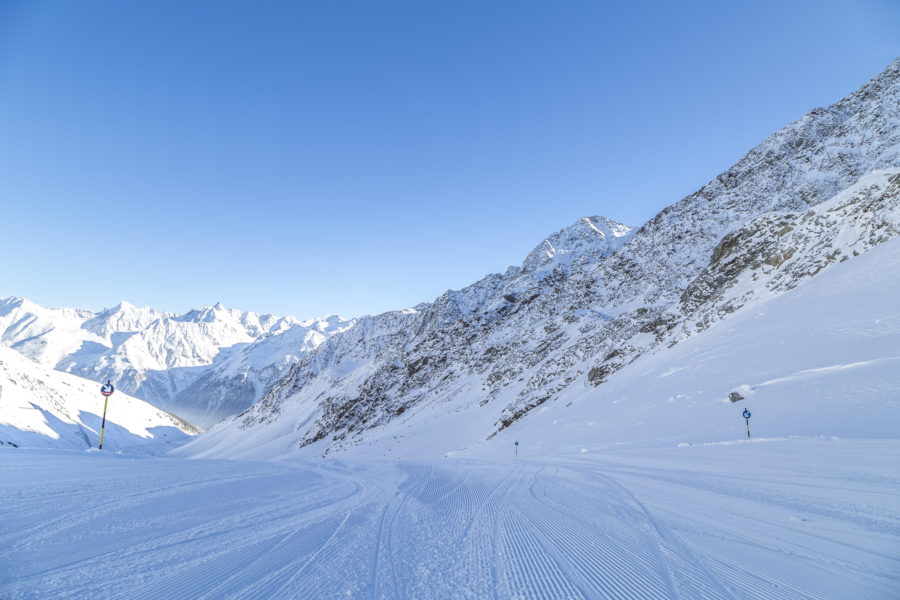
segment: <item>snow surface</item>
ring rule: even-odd
[[[5,509],[0,539],[0,596],[8,600],[27,598],[609,598],[652,599],[755,598],[828,599],[900,597],[900,504],[895,493],[900,482],[900,442],[824,438],[610,450],[582,457],[546,459],[528,451],[515,458],[510,447],[491,460],[349,461],[338,460],[259,462],[164,459],[66,451],[0,450],[0,502]]]

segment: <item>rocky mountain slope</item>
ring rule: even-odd
[[[112,380],[120,390],[148,401],[202,427],[206,427],[249,406],[261,397],[264,392],[300,354],[315,347],[333,333],[352,324],[335,316],[301,322],[291,317],[278,317],[225,308],[220,304],[177,316],[150,308],[139,308],[125,302],[98,313],[73,309],[44,308],[22,298],[0,299],[0,342],[43,365],[98,381]]]
[[[416,414],[435,414],[435,407],[481,415],[469,438],[476,442],[496,435],[540,405],[554,402],[564,391],[578,386],[603,385],[619,370],[647,353],[662,352],[749,304],[787,291],[832,265],[891,239],[898,233],[897,185],[900,163],[900,61],[896,61],[859,90],[826,109],[816,109],[766,139],[730,169],[693,194],[667,208],[636,231],[602,218],[585,219],[539,244],[520,267],[489,276],[463,290],[448,292],[432,303],[365,319],[301,357],[255,406],[211,432],[222,440],[235,435],[265,438],[267,431],[279,431],[283,437],[273,452],[306,446],[328,454],[364,441],[372,430],[399,421],[417,427]]]

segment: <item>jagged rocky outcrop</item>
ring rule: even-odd
[[[709,264],[683,292],[676,310],[671,313],[693,321],[682,325],[684,334],[703,328],[744,306],[763,291],[778,293],[790,290],[835,262],[848,260],[900,234],[900,167],[870,173],[831,199],[806,211],[796,212],[773,212],[762,215],[725,236],[713,251]]]
[[[713,249],[708,264],[682,292],[679,302],[666,310],[642,328],[642,332],[654,336],[640,347],[631,346],[615,353],[615,361],[606,360],[588,376],[597,375],[591,382],[599,384],[609,375],[637,358],[641,352],[661,344],[668,348],[751,304],[790,290],[834,263],[848,260],[900,234],[900,167],[872,172],[831,199],[805,211],[774,211],[761,215],[726,235]]]
[[[599,385],[643,353],[661,350],[757,298],[782,292],[830,264],[897,235],[896,169],[900,164],[900,61],[896,61],[859,90],[828,108],[816,109],[763,141],[730,169],[693,194],[662,211],[636,231],[597,216],[580,221],[540,243],[522,264],[415,308],[361,319],[352,329],[331,337],[297,362],[257,405],[220,427],[249,429],[286,422],[297,446],[319,445],[325,453],[363,439],[366,431],[397,419],[411,419],[422,407],[444,404],[489,406],[497,418],[484,435],[491,436],[569,387]],[[842,237],[851,229],[855,238]]]

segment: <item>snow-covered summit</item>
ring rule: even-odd
[[[152,322],[172,316],[168,313],[148,307],[137,307],[123,300],[118,306],[101,311],[83,323],[81,327],[107,340],[114,334],[118,333],[135,331],[147,328]]]
[[[547,238],[528,255],[522,265],[522,271],[531,272],[551,268],[555,265],[574,258],[596,260],[617,250],[628,240],[634,228],[608,218],[599,216],[581,218],[571,226],[557,232]]]
[[[94,316],[90,311],[67,308],[46,308],[21,297],[0,298],[0,343],[13,348],[26,356],[44,364],[55,365],[65,356],[79,350],[87,339],[100,339],[96,335],[82,329],[82,325]]]

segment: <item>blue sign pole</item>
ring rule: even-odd
[[[514,442],[515,448],[515,456],[517,456],[517,453],[519,442],[517,441]]]
[[[106,385],[101,386],[101,394],[105,397],[104,408],[101,426],[101,433],[99,445],[98,449],[102,449],[103,438],[105,426],[105,420],[108,401],[109,396],[111,396],[114,391],[114,388],[109,379]]]
[[[746,423],[748,440],[751,438],[750,433],[749,423],[749,419],[751,416],[751,412],[747,409],[745,408],[742,414],[742,415],[745,419]]]

